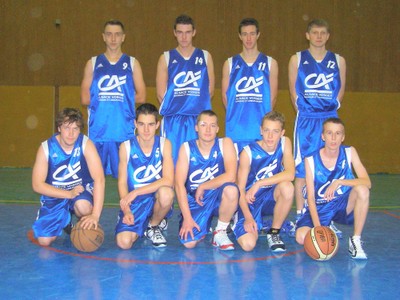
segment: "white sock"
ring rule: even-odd
[[[219,220],[218,219],[217,225],[215,229],[216,231],[221,230],[226,230],[229,224],[229,222],[223,222]]]

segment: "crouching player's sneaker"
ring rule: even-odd
[[[286,251],[286,247],[284,243],[281,239],[279,234],[280,233],[273,229],[271,229],[267,234],[267,240],[269,248],[274,252],[282,252]]]
[[[212,242],[213,246],[217,247],[221,250],[233,250],[234,248],[234,244],[229,238],[227,234],[226,230],[217,230],[213,232],[213,240]]]
[[[338,229],[335,225],[333,221],[332,220],[329,226],[331,230],[335,232],[335,233],[339,239],[342,239],[343,235],[342,231]]]
[[[153,246],[158,248],[165,247],[166,247],[167,242],[160,229],[159,226],[150,226],[145,230],[144,234],[152,243]]]
[[[364,260],[367,259],[367,256],[363,249],[362,245],[363,243],[360,236],[353,236],[349,238],[349,252],[350,256],[354,259],[360,259]]]
[[[159,226],[160,230],[165,231],[168,229],[168,219],[166,218],[164,218],[160,223],[158,226]]]

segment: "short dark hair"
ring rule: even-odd
[[[183,14],[177,17],[174,24],[174,30],[175,30],[177,25],[179,24],[192,25],[193,29],[195,29],[195,25],[193,20],[190,16]]]
[[[265,114],[263,118],[262,119],[261,126],[263,126],[263,125],[266,120],[275,121],[279,121],[281,124],[282,129],[284,129],[285,125],[285,118],[283,114],[277,111],[270,111],[269,113]]]
[[[218,122],[218,117],[216,113],[214,111],[210,110],[205,110],[203,111],[198,115],[196,123],[198,123],[200,120],[201,116],[205,115],[208,116],[212,116],[210,117],[215,116],[217,119]]]
[[[330,32],[330,28],[328,22],[326,20],[322,19],[313,19],[313,20],[309,22],[307,28],[307,32],[310,32],[313,26],[314,27],[324,27],[326,28],[328,33]]]
[[[137,107],[136,112],[136,121],[137,121],[140,115],[149,115],[149,114],[154,116],[157,121],[159,116],[158,110],[155,105],[154,105],[150,103],[144,103]]]
[[[123,32],[124,32],[124,26],[122,22],[118,20],[114,19],[112,19],[107,21],[106,21],[104,25],[103,30],[105,30],[105,28],[109,25],[115,25],[120,26]]]
[[[341,118],[336,117],[331,117],[327,119],[323,122],[323,127],[328,123],[341,124],[344,128],[345,126],[344,122],[340,119]]]
[[[61,127],[65,123],[69,124],[76,123],[79,127],[82,131],[84,127],[84,123],[82,114],[79,109],[73,108],[65,108],[59,112],[58,113],[56,117],[56,124],[55,124],[57,128]]]
[[[259,30],[259,25],[258,21],[254,18],[244,18],[240,23],[238,29],[240,35],[241,31],[241,28],[245,26],[255,25],[254,26],[256,27],[256,31],[258,34]]]

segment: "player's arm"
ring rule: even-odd
[[[370,190],[371,186],[371,181],[369,177],[368,173],[366,169],[362,163],[356,150],[354,147],[351,147],[351,154],[352,166],[357,176],[357,178],[353,179],[344,179],[336,180],[340,186],[341,185],[353,187],[359,185],[364,185],[368,187]]]
[[[146,99],[146,88],[143,76],[143,74],[141,66],[138,60],[136,58],[135,60],[133,74],[134,85],[135,91],[135,103],[145,103]]]
[[[274,108],[277,100],[278,90],[278,64],[276,60],[272,58],[271,62],[270,73],[269,77],[270,91],[271,107]]]
[[[235,148],[233,143],[231,139],[226,136],[223,140],[223,152],[224,164],[225,172],[214,178],[201,184],[198,189],[200,188],[204,191],[205,190],[210,190],[218,188],[225,183],[232,182],[236,182],[237,172],[237,156]]]
[[[207,69],[209,80],[209,88],[210,98],[212,98],[214,94],[215,88],[215,80],[214,65],[212,57],[210,53],[208,51],[207,64]]]
[[[90,105],[90,87],[92,83],[93,77],[93,67],[91,59],[89,59],[86,64],[85,68],[84,69],[83,79],[81,85],[81,104],[84,105]]]
[[[48,174],[48,162],[46,157],[45,152],[41,145],[38,150],[33,168],[32,175],[32,187],[35,192],[46,196],[55,198],[64,199],[72,199],[79,195],[85,189],[80,185],[71,190],[65,190],[58,188],[46,183],[46,178]]]
[[[121,143],[119,150],[119,154],[118,177],[118,190],[120,199],[120,208],[124,215],[123,219],[123,223],[130,225],[134,225],[134,217],[130,209],[130,205],[124,202],[121,204],[122,200],[128,195],[128,186],[127,165],[128,161],[126,148],[125,143]]]
[[[246,190],[245,190],[248,177],[250,170],[250,160],[247,151],[242,151],[240,155],[239,162],[238,174],[237,178],[237,182],[240,192],[239,205],[243,213],[245,219],[245,223],[244,225],[246,232],[257,232],[257,223],[255,222],[248,205],[248,201],[246,199]]]
[[[87,140],[84,155],[89,171],[94,183],[93,190],[93,208],[92,212],[90,216],[86,216],[81,219],[86,219],[86,222],[82,223],[82,227],[90,227],[93,223],[96,229],[102,212],[104,202],[105,184],[105,178],[103,169],[101,161],[96,148],[91,140]]]
[[[289,83],[289,91],[292,104],[296,112],[297,112],[297,107],[296,102],[297,98],[296,87],[295,88],[298,72],[298,58],[296,54],[290,58],[288,67]]]
[[[340,102],[344,99],[343,98],[345,92],[346,80],[346,62],[344,58],[340,56],[339,59],[339,69],[340,73],[341,87],[338,94],[338,99]]]
[[[226,60],[223,66],[222,73],[222,81],[221,85],[222,99],[223,104],[226,109],[228,103],[226,102],[228,101],[227,96],[226,94],[229,86],[230,75],[229,72],[229,62],[230,61]]]
[[[306,179],[307,201],[310,214],[314,227],[319,226],[320,226],[320,222],[317,210],[315,199],[315,193],[314,180],[310,165],[308,159],[306,157],[305,162]]]
[[[162,54],[159,59],[158,62],[157,66],[156,83],[156,88],[157,98],[159,103],[162,103],[165,94],[167,89],[168,79],[168,69],[164,54]]]
[[[292,145],[290,139],[287,137],[285,137],[285,142],[282,161],[283,161],[284,170],[270,177],[261,179],[262,180],[257,181],[258,188],[266,186],[274,185],[283,182],[290,182],[294,180],[295,174],[295,164],[292,151]]]
[[[185,183],[187,179],[189,167],[189,163],[187,154],[184,145],[181,145],[176,166],[175,179],[175,190],[177,199],[183,218],[183,222],[179,234],[179,236],[186,241],[189,233],[194,239],[193,228],[197,228],[200,232],[200,227],[195,222],[192,217],[188,201],[187,192],[185,187]]]

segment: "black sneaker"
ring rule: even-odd
[[[63,231],[68,235],[70,235],[74,226],[73,222],[72,224],[72,219],[69,224],[63,228]]]

